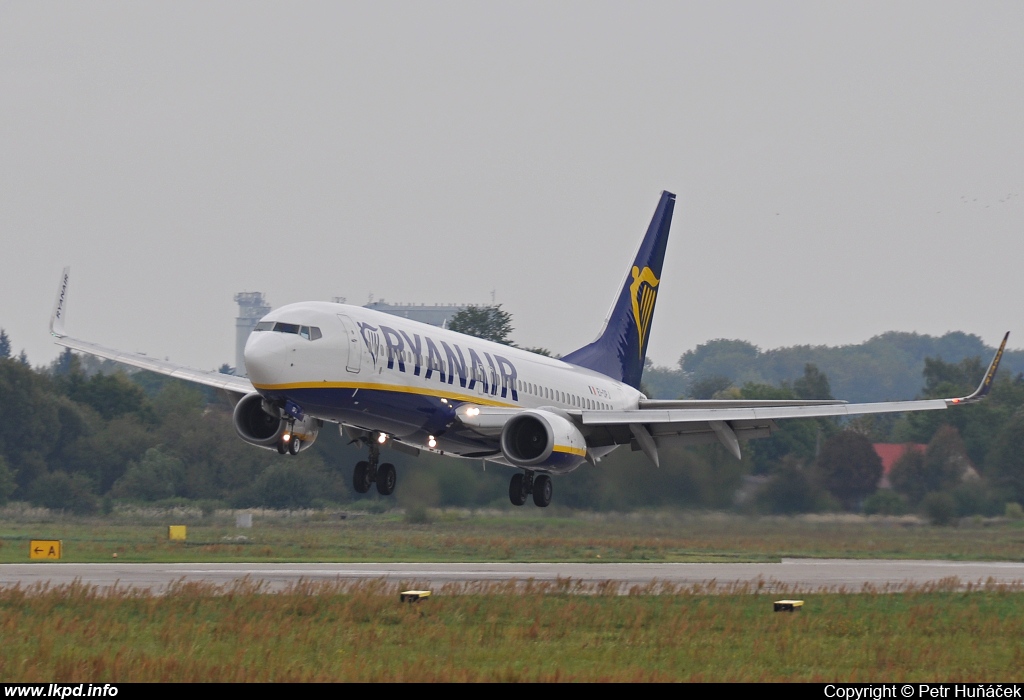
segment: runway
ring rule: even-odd
[[[1024,562],[969,562],[901,560],[783,559],[780,563],[448,563],[273,564],[261,563],[149,564],[106,563],[102,564],[59,563],[0,564],[0,586],[61,585],[78,581],[103,588],[114,586],[148,589],[158,593],[176,581],[193,581],[225,586],[244,579],[263,582],[268,590],[280,590],[301,580],[314,581],[378,580],[418,586],[439,587],[447,583],[572,580],[592,584],[607,581],[619,582],[622,591],[631,586],[660,582],[682,585],[704,584],[713,581],[720,585],[763,582],[768,590],[780,589],[810,592],[829,589],[856,592],[868,585],[878,587],[933,584],[956,579],[960,585],[992,583],[1024,585]]]

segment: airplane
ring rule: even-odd
[[[367,450],[367,458],[354,465],[352,486],[357,493],[367,493],[374,484],[381,495],[393,494],[396,484],[396,467],[381,460],[381,446],[416,455],[425,452],[503,464],[516,470],[509,483],[510,503],[522,507],[531,495],[535,506],[548,507],[553,495],[552,475],[567,474],[587,463],[593,465],[619,446],[628,445],[659,465],[659,452],[669,446],[719,442],[739,460],[741,441],[769,437],[781,419],[948,409],[980,401],[988,394],[1009,335],[1005,335],[980,384],[969,396],[942,399],[852,404],[836,400],[652,400],[639,391],[675,202],[675,194],[663,192],[648,228],[616,294],[599,335],[593,342],[557,359],[361,307],[317,301],[290,304],[270,312],[257,323],[243,350],[248,378],[200,370],[75,339],[65,333],[69,268],[64,268],[49,328],[59,346],[222,390],[232,399],[235,432],[248,444],[294,456],[311,446],[324,424],[335,423],[342,434]]]

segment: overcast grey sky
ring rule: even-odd
[[[363,305],[370,294],[394,302],[489,302],[491,290],[514,316],[516,341],[564,353],[593,340],[663,188],[679,195],[648,354],[659,364],[673,364],[682,352],[713,337],[744,338],[762,346],[857,343],[886,330],[977,333],[991,344],[1007,329],[1014,347],[1024,345],[1020,277],[1024,261],[1024,2],[368,2],[0,2],[0,324],[37,365],[58,354],[45,328],[62,266],[72,265],[68,331],[80,338],[208,369],[233,360],[235,291],[263,291],[273,305],[339,296]]]

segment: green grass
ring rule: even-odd
[[[514,591],[510,585],[449,586],[419,604],[398,603],[397,588],[374,582],[344,586],[302,583],[281,594],[265,595],[250,583],[222,589],[206,585],[180,584],[163,597],[122,590],[106,596],[82,584],[53,589],[8,589],[0,591],[0,676],[9,682],[232,681],[970,681],[1023,681],[1024,673],[1024,593],[996,588],[965,593],[933,587],[896,593],[808,594],[802,613],[773,613],[770,598],[753,588],[669,590],[642,589],[630,595],[610,595],[613,586],[582,587],[567,580]]]
[[[117,553],[119,562],[206,562],[259,561],[267,562],[450,561],[683,562],[776,561],[783,557],[923,558],[1020,561],[1024,556],[1024,530],[1020,523],[968,521],[959,527],[935,527],[890,519],[767,518],[661,513],[626,516],[577,514],[473,515],[466,513],[436,513],[429,524],[409,524],[398,514],[353,514],[347,519],[320,514],[292,518],[255,516],[253,529],[238,530],[225,519],[166,515],[135,522],[106,522],[72,518],[33,523],[0,522],[0,563],[28,561],[29,539],[59,539],[64,541],[64,561],[107,562]],[[188,524],[189,538],[186,543],[168,542],[166,525]]]

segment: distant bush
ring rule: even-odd
[[[28,500],[34,505],[41,506],[54,510],[63,510],[78,514],[90,514],[96,512],[99,507],[99,500],[94,491],[94,484],[90,478],[82,474],[71,475],[59,471],[41,476],[34,481],[30,490]]]
[[[921,504],[922,510],[931,523],[935,525],[943,526],[951,524],[954,520],[956,516],[956,504],[954,499],[949,493],[943,492],[932,492],[925,496]]]
[[[864,513],[868,515],[902,515],[907,512],[908,506],[904,498],[895,492],[889,489],[881,489],[864,500],[863,507]]]
[[[948,492],[952,497],[956,505],[956,512],[959,517],[963,517],[975,515],[993,517],[1000,515],[1004,509],[1003,499],[998,496],[983,480],[972,480],[963,482]]]
[[[791,514],[813,512],[820,510],[821,491],[798,465],[791,462],[784,462],[780,468],[756,495],[755,504],[758,510],[765,513],[780,514]]]
[[[1021,504],[1014,502],[1005,503],[1005,509],[1004,513],[1006,518],[1015,521],[1024,520],[1024,508],[1022,508]]]

